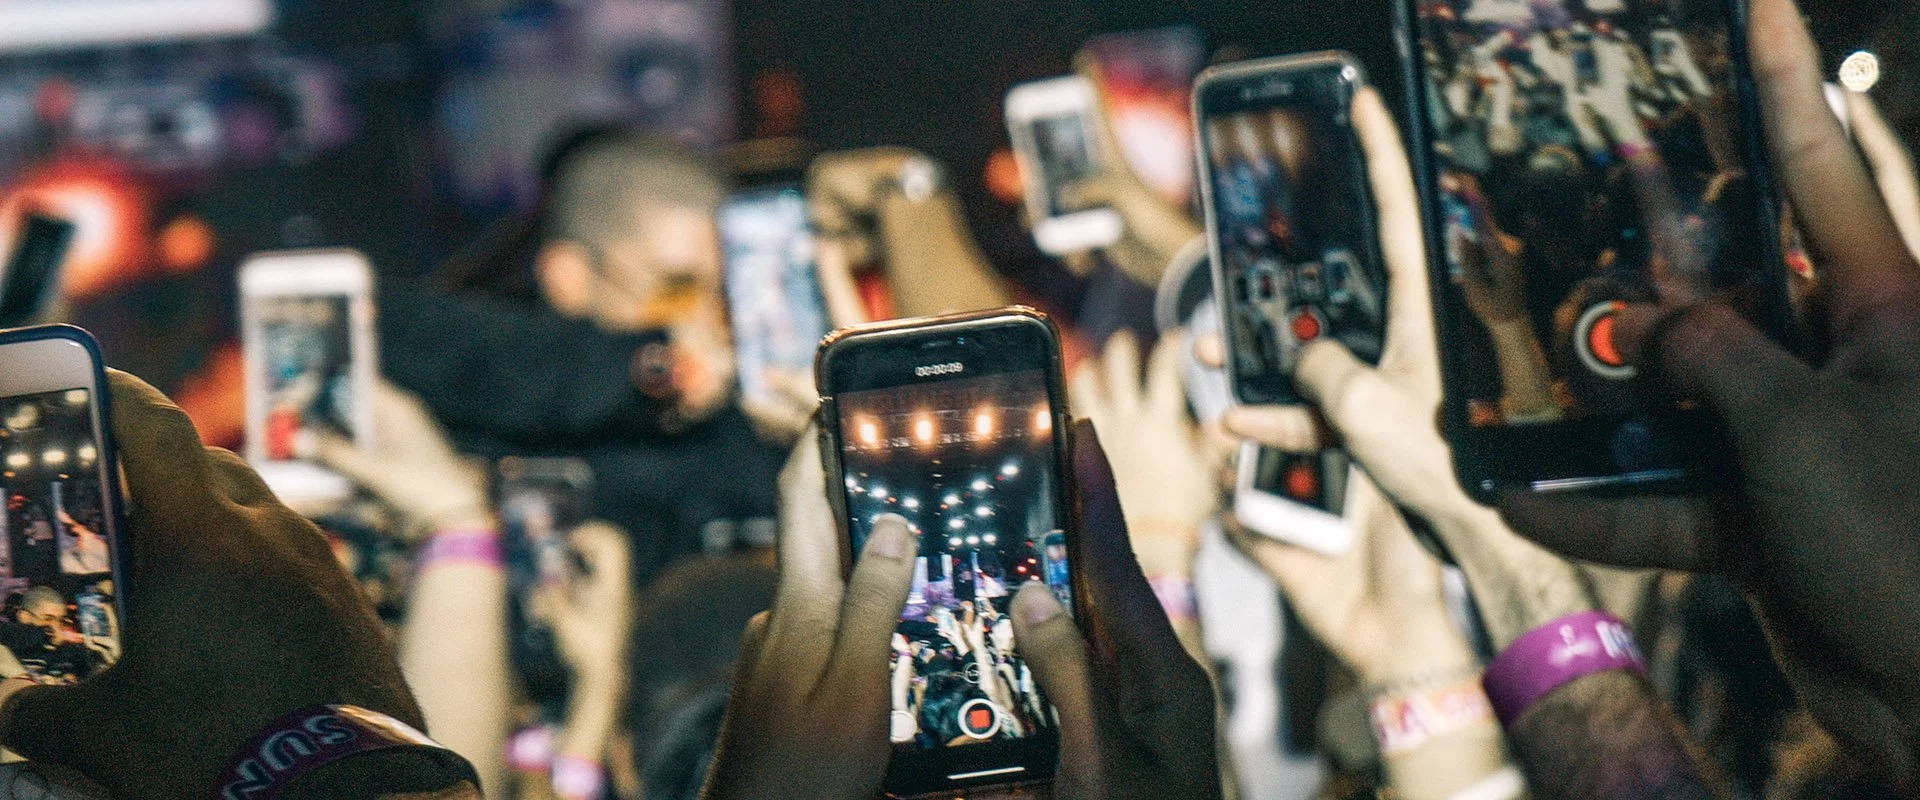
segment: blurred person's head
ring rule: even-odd
[[[66,603],[58,592],[46,586],[38,586],[28,589],[23,595],[16,616],[17,622],[42,628],[52,635],[58,633],[62,626],[66,615]]]
[[[632,132],[614,131],[595,134],[569,147],[555,165],[536,264],[538,288],[547,303],[564,315],[592,321],[605,330],[626,331],[690,324],[724,324],[720,291],[721,259],[713,215],[725,192],[722,177],[705,158],[669,140]]]

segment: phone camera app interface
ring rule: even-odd
[[[839,399],[847,505],[856,553],[877,519],[890,514],[904,518],[920,541],[912,587],[893,640],[892,666],[896,677],[891,726],[891,738],[898,749],[929,749],[1022,738],[1056,727],[1054,714],[1016,650],[1010,608],[1014,594],[1027,582],[1044,582],[1065,607],[1072,608],[1065,534],[1054,507],[1061,477],[1054,474],[1054,434],[1044,372],[1033,370],[933,382],[916,386],[843,393]]]
[[[1239,395],[1245,402],[1292,402],[1291,374],[1301,348],[1324,337],[1339,341],[1361,359],[1376,363],[1384,345],[1384,271],[1378,258],[1367,178],[1347,116],[1347,85],[1336,66],[1283,79],[1218,87],[1205,127],[1221,268],[1230,304],[1226,318]]]
[[[1653,300],[1653,270],[1692,284],[1753,317],[1763,300],[1768,278],[1759,190],[1743,156],[1746,138],[1734,92],[1729,3],[1602,0],[1421,0],[1418,18],[1444,255],[1452,285],[1438,288],[1453,314],[1443,337],[1462,353],[1450,378],[1467,398],[1467,422],[1482,427],[1630,417],[1646,411],[1628,383],[1636,372],[1611,341],[1615,315],[1628,303]]]
[[[272,297],[256,300],[262,324],[266,396],[265,434],[267,458],[278,462],[295,459],[296,442],[302,433],[321,430],[352,436],[352,386],[349,341],[349,299],[343,295]]]
[[[0,535],[0,588],[6,597],[0,624],[0,645],[25,670],[25,677],[40,683],[65,685],[88,677],[119,659],[120,645],[108,527],[99,476],[101,453],[94,435],[91,392],[85,388],[0,398],[0,485],[5,491],[4,535]]]
[[[1041,171],[1048,216],[1061,216],[1085,210],[1086,206],[1070,203],[1068,193],[1074,185],[1095,175],[1096,171],[1087,118],[1079,112],[1036,118],[1030,126],[1036,160]]]

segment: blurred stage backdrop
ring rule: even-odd
[[[384,279],[426,274],[502,215],[525,210],[533,196],[540,153],[569,126],[619,120],[715,147],[746,138],[800,136],[818,150],[885,144],[916,146],[948,164],[965,196],[974,231],[1000,268],[1015,280],[1042,281],[1048,273],[1016,219],[1017,177],[1011,177],[1000,99],[1013,83],[1067,72],[1074,53],[1098,35],[1147,31],[1096,44],[1133,66],[1109,88],[1134,166],[1174,198],[1191,191],[1184,85],[1205,62],[1339,46],[1355,52],[1397,103],[1389,3],[1195,0],[549,0],[387,0],[0,0],[0,253],[8,252],[23,208],[42,208],[79,226],[60,290],[72,319],[98,333],[112,364],[145,376],[178,397],[213,443],[237,445],[242,417],[233,269],[247,253],[261,249],[345,245],[367,252]],[[1843,53],[1869,42],[1877,2],[1829,0],[1814,5],[1853,9],[1824,17],[1854,27],[1820,30],[1830,52]]]

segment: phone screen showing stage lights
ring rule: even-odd
[[[5,510],[0,515],[0,596],[5,596],[4,618],[0,620],[0,644],[24,670],[22,677],[44,684],[74,684],[113,664],[120,655],[120,634],[114,594],[112,529],[102,495],[101,451],[95,431],[91,390],[73,389],[0,398],[0,452],[4,452],[4,471],[0,471],[0,489],[5,493]]]
[[[1010,607],[1014,595],[1028,581],[1044,581],[1064,607],[1072,608],[1068,549],[1059,510],[1053,419],[1045,371],[1035,369],[843,393],[838,398],[846,497],[854,552],[859,553],[875,521],[888,513],[904,517],[921,542],[910,593],[893,640],[891,740],[898,750],[922,750],[1024,739],[1056,727],[1054,713],[1016,652]]]

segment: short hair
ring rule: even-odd
[[[550,195],[545,234],[550,239],[566,239],[590,244],[607,241],[630,230],[635,211],[643,202],[710,212],[718,207],[725,192],[724,181],[710,160],[685,146],[663,137],[626,130],[603,131],[571,146],[557,164]]]
[[[46,586],[33,586],[23,594],[20,606],[21,609],[31,609],[41,605],[48,604],[60,605],[63,609],[67,604],[64,598],[58,591]]]

